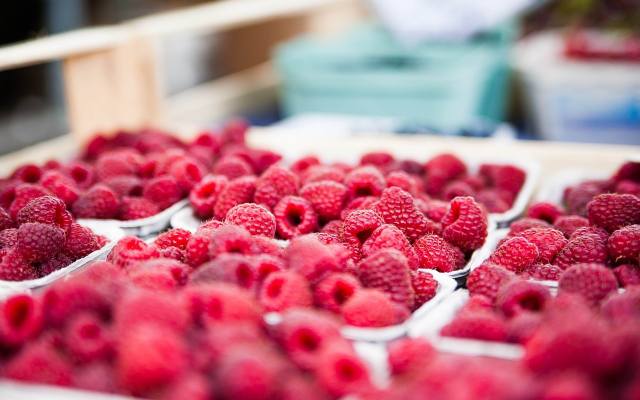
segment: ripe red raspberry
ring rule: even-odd
[[[512,223],[509,227],[509,236],[514,236],[523,231],[533,228],[545,228],[552,227],[547,222],[542,220],[530,218],[525,217],[517,220]]]
[[[494,189],[484,189],[477,192],[473,197],[481,204],[486,208],[488,212],[493,213],[502,213],[508,211],[511,207],[512,201],[509,199],[505,199],[504,192]]]
[[[69,164],[65,169],[68,176],[71,177],[76,184],[79,188],[84,189],[88,188],[94,183],[96,179],[94,167],[90,165],[82,162],[77,161]]]
[[[43,172],[41,168],[34,164],[26,164],[19,167],[11,174],[11,178],[24,182],[29,183],[35,183],[39,182]]]
[[[0,303],[0,344],[5,348],[11,348],[16,347],[25,343],[39,334],[43,325],[43,312],[40,299],[27,294],[21,293],[10,296]]]
[[[581,263],[572,266],[565,271],[560,278],[559,283],[559,289],[561,293],[575,293],[580,295],[588,302],[592,305],[596,305],[611,293],[616,291],[618,286],[616,276],[612,271],[601,264],[595,263]]]
[[[604,315],[611,320],[620,323],[628,323],[636,319],[640,318],[640,288],[635,287],[631,287],[621,293],[616,293],[609,296],[601,303],[601,310]]]
[[[553,224],[558,217],[563,216],[564,212],[561,208],[554,204],[549,202],[538,202],[529,206],[526,215],[527,217],[532,218],[540,219],[552,224]]]
[[[403,171],[393,171],[386,175],[387,187],[396,186],[408,192],[413,194],[418,192],[418,186],[414,177],[407,173]]]
[[[182,262],[186,262],[186,258],[185,251],[180,249],[179,248],[170,246],[171,247],[168,247],[163,249],[159,249],[159,251],[160,257],[172,259]]]
[[[75,315],[80,312],[87,311],[106,319],[111,317],[113,298],[122,293],[113,288],[117,286],[99,285],[108,277],[114,277],[113,270],[107,265],[94,264],[91,268],[75,279],[60,280],[46,289],[42,298],[46,319],[49,325],[56,327],[61,327]],[[84,275],[84,279],[80,278]]]
[[[134,394],[141,395],[150,391],[175,379],[186,370],[188,363],[188,351],[182,337],[172,330],[152,324],[142,324],[123,331],[118,341],[117,352],[118,356],[116,367],[119,381],[124,389]]]
[[[208,232],[195,232],[188,241],[185,250],[185,259],[186,263],[193,267],[196,267],[204,263],[210,259],[209,254],[210,236]]]
[[[397,376],[413,372],[418,372],[438,354],[433,346],[424,338],[404,338],[390,343],[388,347],[388,360],[390,371],[393,376]]]
[[[420,261],[420,268],[434,269],[443,272],[450,272],[461,268],[465,263],[465,257],[461,250],[449,243],[437,235],[425,235],[419,239],[413,244]]]
[[[175,247],[181,250],[185,250],[188,242],[192,235],[189,231],[182,229],[171,229],[163,233],[162,233],[155,238],[154,243],[155,246],[160,249],[165,249],[171,247]]]
[[[547,302],[551,296],[549,290],[544,286],[530,281],[522,280],[512,280],[501,287],[498,291],[496,299],[496,308],[500,310],[508,319],[524,312],[540,312],[544,311]]]
[[[209,235],[210,242],[209,247],[209,255],[212,259],[221,254],[226,253],[252,254],[254,250],[251,235],[242,227],[234,225],[223,225],[223,226],[212,231]]]
[[[466,252],[472,251],[482,246],[487,236],[487,215],[480,205],[474,201],[472,197],[457,197],[452,200],[447,213],[442,220],[442,237],[450,243],[456,246]]]
[[[79,259],[99,249],[102,246],[99,246],[94,233],[90,229],[75,223],[72,223],[66,234],[66,240],[62,249],[62,252],[73,260]]]
[[[342,306],[355,292],[361,288],[360,282],[353,275],[346,273],[332,273],[323,279],[315,286],[314,295],[315,304],[319,307],[335,313],[339,313]]]
[[[414,309],[418,308],[431,299],[436,295],[439,284],[431,274],[419,271],[411,271],[411,283],[415,293]]]
[[[24,259],[19,251],[14,249],[8,251],[2,256],[2,260],[0,263],[0,280],[13,281],[20,281],[34,279],[38,277],[37,271],[28,263]]]
[[[252,202],[254,198],[254,194],[256,187],[256,178],[253,176],[244,176],[229,182],[222,190],[217,197],[213,210],[213,214],[217,219],[222,220],[230,209],[239,204]]]
[[[314,232],[317,228],[318,220],[317,215],[309,201],[301,197],[295,196],[284,196],[277,204],[274,208],[274,212],[277,230],[278,234],[281,238],[288,239],[307,233]]]
[[[227,178],[223,176],[216,176],[208,175],[203,178],[201,182],[194,186],[189,195],[189,200],[195,214],[202,219],[211,218],[213,215],[214,207],[220,193],[221,193],[228,182]]]
[[[322,181],[333,181],[338,183],[342,183],[346,175],[345,171],[337,166],[325,165],[315,165],[312,166],[301,174],[302,181],[305,185],[310,183]]]
[[[573,214],[587,217],[587,204],[596,196],[602,193],[603,189],[600,185],[594,182],[585,182],[565,189],[563,196],[563,200],[568,214]]]
[[[621,287],[627,287],[635,285],[640,285],[640,266],[628,264],[624,264],[612,269],[617,278],[618,282]]]
[[[312,166],[320,164],[320,160],[314,155],[309,155],[300,158],[295,161],[291,166],[291,170],[297,174],[300,174],[308,170]]]
[[[443,327],[440,333],[444,336],[491,341],[495,341],[502,342],[507,340],[507,328],[505,323],[500,317],[493,313],[484,311],[477,311],[473,312],[462,312],[457,314],[452,321]]]
[[[62,173],[58,171],[53,170],[45,172],[40,183],[44,188],[48,190],[56,197],[61,199],[69,207],[76,201],[79,196],[80,191],[73,180]]]
[[[342,232],[343,222],[340,220],[333,220],[328,223],[322,227],[321,232],[322,233],[337,236],[335,237],[340,237]]]
[[[70,257],[61,252],[43,262],[38,264],[36,268],[37,273],[39,278],[48,275],[53,272],[63,268],[71,264],[74,260]]]
[[[194,283],[213,282],[218,281],[232,283],[240,287],[247,289],[253,289],[258,285],[257,272],[251,258],[243,254],[224,253],[216,257],[210,261],[200,266],[190,277],[190,282]]]
[[[190,321],[185,299],[179,296],[168,296],[164,293],[147,290],[134,290],[126,293],[118,302],[115,306],[113,327],[115,335],[119,335],[138,325],[150,324],[163,327],[171,330],[175,332],[185,332],[189,326]]]
[[[540,313],[530,312],[522,312],[510,318],[507,322],[507,339],[509,342],[521,344],[523,345],[530,340],[541,325],[543,321],[543,317]]]
[[[16,246],[17,240],[17,228],[10,228],[0,231],[0,249],[7,250]]]
[[[406,259],[399,251],[392,249],[382,249],[361,260],[357,267],[358,276],[364,287],[379,289],[388,295],[391,300],[411,308],[414,302],[414,292],[411,283],[411,279]]]
[[[261,235],[274,238],[276,230],[276,221],[274,216],[266,207],[253,203],[243,203],[235,206],[227,212],[225,219],[225,223],[241,226],[247,230],[251,235]]]
[[[436,222],[440,222],[446,213],[449,205],[449,203],[444,201],[436,200],[425,201],[425,207],[420,210],[430,219]]]
[[[629,194],[603,194],[595,197],[587,206],[588,217],[591,224],[604,228],[610,233],[627,225],[640,224],[640,198]]]
[[[3,377],[13,380],[61,386],[70,386],[72,382],[72,366],[68,360],[61,355],[58,349],[54,347],[50,340],[43,339],[29,343],[14,357],[6,363],[3,369]]]
[[[467,171],[466,164],[453,154],[443,153],[431,158],[423,167],[427,177],[427,193],[431,195],[439,195],[448,182],[455,179],[460,176],[464,175]]]
[[[611,260],[615,263],[632,262],[637,263],[640,252],[640,225],[630,225],[614,231],[608,239],[607,243],[607,247]]]
[[[606,243],[598,236],[594,234],[583,234],[571,238],[565,247],[559,252],[554,260],[554,264],[565,270],[572,265],[580,263],[605,263],[608,257]]]
[[[14,227],[14,223],[12,219],[8,213],[4,208],[0,207],[0,232]]]
[[[281,311],[296,307],[310,307],[313,303],[313,297],[307,281],[304,277],[292,271],[280,271],[271,273],[266,279],[263,284],[260,291],[259,299],[265,310],[272,311]]]
[[[22,224],[30,222],[36,222],[58,226],[65,231],[68,229],[72,222],[72,216],[66,209],[65,203],[60,199],[50,196],[43,196],[32,200],[28,203],[18,212],[17,219],[17,224]]]
[[[95,166],[96,174],[99,180],[104,180],[121,175],[137,175],[140,167],[143,161],[141,156],[134,151],[126,149],[128,150],[117,150],[101,154],[96,161]]]
[[[79,197],[72,207],[73,214],[78,218],[94,218],[103,219],[116,218],[120,210],[120,202],[114,191],[102,184],[97,184]]]
[[[515,274],[512,272],[498,265],[486,262],[471,271],[467,279],[466,285],[471,295],[482,295],[488,297],[493,303],[495,300],[499,289],[508,282],[515,278]]]
[[[332,181],[324,180],[305,184],[300,190],[299,195],[309,201],[322,221],[328,221],[339,218],[341,212],[344,207],[347,194],[347,189],[343,184]]]
[[[524,184],[526,177],[526,173],[518,167],[511,165],[484,164],[480,166],[479,173],[489,181],[490,186],[509,192],[515,198]]]
[[[110,356],[113,350],[113,339],[104,323],[96,316],[87,312],[76,314],[69,322],[64,329],[64,342],[67,350],[73,360],[82,363],[95,362],[106,359]]]
[[[140,262],[128,270],[129,280],[138,287],[158,291],[170,291],[185,285],[191,268],[177,260],[169,258],[158,258]]]
[[[273,272],[282,271],[286,269],[284,261],[278,256],[263,253],[251,256],[251,260],[256,272],[258,281],[261,283]]]
[[[374,230],[366,241],[362,245],[361,252],[364,257],[372,254],[378,250],[386,248],[393,249],[401,252],[406,257],[407,261],[408,267],[413,270],[417,269],[420,265],[420,261],[415,249],[411,245],[404,234],[396,226],[388,224],[383,224]]]
[[[368,370],[364,362],[355,353],[350,346],[335,340],[325,349],[320,354],[315,372],[318,383],[332,396],[336,398],[340,398],[348,394],[354,394],[366,392],[372,388]]]
[[[184,193],[188,193],[197,183],[201,181],[203,177],[206,173],[204,169],[196,160],[189,157],[185,157],[172,163],[168,172],[177,182]]]
[[[392,224],[398,227],[407,237],[412,242],[428,233],[438,233],[440,230],[438,224],[428,219],[417,207],[412,196],[396,186],[385,189],[375,209],[382,217],[385,223]]]
[[[518,236],[507,240],[498,247],[489,258],[488,261],[501,266],[515,272],[522,272],[537,261],[539,258],[539,252],[537,246],[526,239]]]
[[[537,261],[541,263],[549,263],[554,259],[556,255],[568,242],[563,233],[558,230],[550,228],[531,228],[516,235],[524,238],[537,247],[539,254]]]
[[[55,226],[36,222],[37,223],[24,223],[18,228],[17,237],[16,249],[25,261],[30,262],[39,262],[44,261],[56,254],[62,249],[65,239],[65,234],[63,230]]]
[[[107,260],[123,268],[128,268],[139,262],[153,258],[158,257],[159,254],[157,249],[153,246],[149,245],[139,238],[131,236],[127,236],[119,240],[118,242],[108,255]]]
[[[523,271],[523,276],[525,276],[535,280],[543,280],[558,281],[563,271],[563,270],[556,266],[557,265],[539,263],[535,263],[530,266]]]
[[[285,257],[288,263],[289,269],[296,271],[307,278],[311,284],[315,284],[328,274],[334,272],[345,272],[345,263],[338,249],[343,248],[341,245],[325,245],[316,238],[312,236],[303,236],[292,240],[285,250]]]
[[[296,194],[299,186],[299,179],[292,171],[279,165],[275,165],[270,167],[260,176],[256,182],[255,202],[266,206],[271,209],[276,206],[281,199],[287,196]]]
[[[15,189],[11,203],[8,211],[13,220],[17,219],[18,212],[24,207],[31,201],[35,199],[43,196],[50,195],[48,191],[39,185],[29,184],[25,183],[17,186]]]
[[[349,214],[354,211],[359,210],[364,210],[366,209],[374,211],[379,201],[379,197],[369,196],[365,196],[363,197],[358,197],[349,202],[345,208],[342,211],[340,215],[341,219],[346,219]]]
[[[387,152],[381,151],[374,151],[363,154],[360,158],[359,165],[372,165],[381,168],[383,168],[391,165],[396,161],[393,155]]]
[[[160,212],[160,210],[157,205],[145,198],[139,197],[127,197],[127,196],[122,199],[119,217],[122,220],[135,220],[150,217]]]
[[[122,175],[105,180],[105,181],[100,182],[112,189],[116,193],[118,197],[127,196],[141,196],[143,191],[143,183],[141,179],[136,176]]]
[[[386,185],[385,179],[380,170],[372,166],[366,166],[357,168],[350,172],[345,176],[344,183],[347,189],[349,198],[352,199],[357,197],[372,196],[380,196]]]
[[[441,197],[445,200],[449,201],[456,197],[461,196],[474,196],[475,192],[471,186],[465,182],[456,180],[447,184],[444,189]]]
[[[342,316],[347,324],[360,327],[382,327],[392,325],[398,323],[396,316],[396,309],[392,300],[380,290],[372,289],[362,289],[355,292],[343,305],[341,309]]]
[[[589,226],[589,222],[586,218],[576,215],[567,215],[558,217],[554,223],[554,227],[562,232],[568,238],[572,236],[574,232],[580,228]]]
[[[198,324],[208,324],[212,322],[225,322],[229,323],[245,321],[254,324],[258,324],[262,319],[262,315],[260,307],[254,299],[251,293],[232,284],[222,283],[211,283],[209,284],[201,284],[187,287],[182,293],[187,300],[194,321]]]
[[[361,246],[367,241],[374,231],[384,223],[382,218],[376,211],[365,209],[360,210],[354,210],[344,219],[341,234],[341,239],[349,246],[351,250],[357,254],[359,254]]]
[[[154,204],[161,210],[169,207],[183,198],[183,192],[175,178],[168,176],[161,176],[149,180],[144,186],[142,196]]]
[[[262,236],[253,236],[252,239],[251,253],[254,254],[268,256],[272,257],[283,258],[284,251],[283,247],[284,243],[280,241],[275,239]]]
[[[231,155],[225,155],[216,162],[212,170],[215,175],[221,175],[231,180],[248,175],[253,175],[254,173],[253,169],[250,164],[239,156]]]

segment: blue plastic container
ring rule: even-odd
[[[378,25],[365,25],[337,39],[325,40],[302,38],[281,46],[276,53],[276,64],[283,81],[283,108],[287,115],[310,112],[334,113],[394,117],[405,123],[427,125],[441,130],[454,131],[470,127],[478,121],[497,122],[503,119],[507,93],[508,75],[508,54],[514,31],[510,25],[467,42],[457,43],[430,43],[410,48],[401,46]]]

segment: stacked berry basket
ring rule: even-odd
[[[626,163],[607,181],[582,183],[565,191],[564,201],[530,203],[538,169],[530,163],[473,163],[448,153],[418,161],[383,152],[368,152],[353,162],[323,162],[312,156],[283,161],[281,155],[245,145],[245,125],[235,121],[217,132],[205,132],[189,143],[157,130],[92,139],[76,161],[22,166],[2,182],[0,193],[0,273],[7,290],[0,306],[0,393],[11,396],[22,393],[91,397],[103,393],[158,399],[329,399],[346,397],[396,399],[427,397],[477,399],[634,398],[640,391],[640,292],[633,286],[639,284],[640,164]]]

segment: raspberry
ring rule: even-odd
[[[629,262],[637,262],[640,251],[640,225],[630,225],[614,231],[608,239],[607,246],[610,258],[616,263]]]
[[[363,256],[367,256],[372,254],[378,250],[387,248],[399,251],[406,257],[409,268],[413,270],[417,269],[419,267],[420,261],[416,252],[402,232],[398,228],[393,225],[387,224],[383,224],[375,229],[362,245],[361,250]]]
[[[545,221],[537,219],[529,218],[525,217],[517,220],[512,223],[509,227],[509,236],[514,236],[522,232],[532,228],[547,228],[551,226]],[[563,216],[559,218],[564,218]]]
[[[31,201],[37,198],[51,194],[47,190],[42,187],[38,185],[24,183],[19,185],[15,188],[14,197],[10,205],[9,209],[9,213],[12,219],[16,220],[19,211],[24,207]]]
[[[378,289],[386,293],[390,299],[398,303],[406,305],[408,307],[412,307],[414,302],[414,292],[411,283],[411,279],[406,259],[399,251],[392,249],[381,249],[361,260],[357,267],[358,277],[365,287]]]
[[[415,293],[415,298],[414,309],[417,309],[436,295],[439,284],[431,274],[419,271],[411,271],[411,283]]]
[[[397,323],[396,318],[396,312],[394,304],[382,291],[374,289],[362,289],[355,292],[343,305],[341,309],[342,316],[347,324],[360,327],[383,327],[392,325]]]
[[[14,380],[62,386],[70,386],[72,379],[72,367],[68,361],[58,352],[54,345],[45,340],[40,340],[28,344],[15,356],[9,361],[5,365],[3,369],[3,377]]]
[[[513,343],[526,344],[533,336],[542,323],[542,317],[540,313],[530,312],[521,312],[510,318],[507,322],[507,331],[508,341]]]
[[[319,307],[335,313],[339,313],[342,306],[355,292],[361,288],[360,283],[353,275],[346,273],[334,273],[329,275],[318,283],[315,288],[314,293],[315,304]]]
[[[191,267],[196,267],[204,263],[210,259],[209,254],[209,249],[210,239],[209,235],[205,232],[200,233],[196,232],[188,241],[185,250],[185,260]]]
[[[436,200],[431,200],[426,202],[425,203],[425,208],[422,210],[426,217],[439,223],[447,212],[448,207],[449,203],[447,202]]]
[[[190,283],[196,283],[220,281],[224,282],[233,283],[243,288],[252,289],[257,285],[257,273],[251,259],[246,256],[241,254],[225,253],[218,256],[214,259],[199,267],[197,271],[190,276]]]
[[[189,327],[189,315],[186,309],[184,300],[180,297],[176,296],[168,296],[160,292],[156,292],[148,290],[138,290],[127,293],[119,302],[116,307],[115,314],[115,334],[119,336],[134,327],[140,325],[148,324],[165,328],[177,332],[183,332]]]
[[[183,193],[175,178],[168,176],[161,176],[149,180],[144,186],[142,196],[156,205],[161,210],[167,208],[182,199]]]
[[[379,202],[374,209],[382,216],[385,223],[392,224],[398,227],[407,237],[411,242],[428,233],[439,233],[439,225],[430,220],[422,214],[416,206],[413,197],[408,193],[397,187],[392,187],[384,190]]]
[[[115,192],[106,186],[101,184],[97,184],[79,197],[72,207],[73,214],[78,218],[94,218],[103,219],[116,218],[119,212],[120,204],[119,200]]]
[[[216,175],[224,176],[229,179],[233,179],[248,175],[253,175],[254,173],[253,169],[250,164],[240,157],[231,155],[226,155],[217,161],[214,166],[212,172]]]
[[[16,249],[25,261],[30,262],[36,262],[43,261],[59,252],[63,247],[65,238],[65,234],[63,230],[55,226],[35,222],[37,223],[24,223],[18,228],[17,237]]]
[[[66,172],[69,177],[73,179],[73,180],[79,188],[84,189],[89,188],[95,181],[95,171],[93,167],[85,163],[76,161],[68,165],[66,169]]]
[[[342,230],[343,226],[343,222],[340,220],[333,220],[328,223],[324,226],[322,227],[321,232],[321,233],[333,235],[333,236],[340,237],[341,235]]]
[[[339,218],[342,210],[344,206],[347,194],[347,189],[343,184],[327,180],[322,180],[305,184],[300,190],[300,196],[308,200],[322,221],[328,221]]]
[[[446,336],[462,338],[501,342],[507,340],[507,330],[505,322],[499,317],[491,312],[480,311],[474,312],[463,312],[456,315],[454,319],[442,328],[441,335]]]
[[[597,184],[590,182],[584,182],[579,185],[567,188],[564,193],[563,200],[568,214],[573,214],[581,216],[587,216],[587,204],[596,196],[602,193],[602,188]]]
[[[71,206],[76,201],[79,196],[79,190],[74,181],[70,178],[58,171],[46,171],[44,174],[40,183],[44,188],[48,190],[56,197],[64,201],[67,206]]]
[[[364,392],[371,388],[371,383],[367,367],[364,363],[353,351],[349,346],[339,342],[334,342],[325,349],[320,354],[315,372],[319,385],[336,398],[340,398],[348,394],[356,394],[360,392]]]
[[[476,193],[473,197],[481,204],[491,213],[503,213],[507,211],[511,208],[511,202],[504,199],[502,195],[503,192],[493,189],[484,189]]]
[[[7,348],[21,345],[39,334],[43,325],[43,311],[40,299],[27,294],[16,294],[4,299],[0,306],[0,346]]]
[[[100,247],[97,242],[95,234],[90,229],[75,223],[72,223],[66,234],[66,240],[62,249],[62,252],[74,260],[79,259],[99,249]]]
[[[18,212],[17,221],[18,225],[30,222],[37,222],[46,224],[55,225],[66,231],[72,223],[72,217],[67,210],[63,201],[51,196],[43,196],[32,200],[28,203]]]
[[[474,250],[482,246],[487,236],[487,225],[488,225],[486,212],[470,197],[457,197],[452,200],[447,213],[443,218],[441,222],[443,227],[442,233],[442,237],[450,243],[456,246],[465,252]]]
[[[351,199],[358,197],[373,196],[379,196],[386,187],[385,179],[380,170],[372,166],[365,166],[354,169],[345,176],[344,183],[348,192],[348,197]]]
[[[302,398],[309,400],[327,400],[327,395],[315,380],[303,374],[297,373],[290,373],[283,379],[281,387],[278,394],[281,400],[294,400]]]
[[[39,278],[40,277],[46,276],[53,272],[63,268],[71,264],[74,260],[70,257],[61,252],[41,263],[35,268]]]
[[[524,312],[539,312],[543,311],[550,296],[549,290],[545,287],[539,284],[523,280],[514,280],[507,283],[498,290],[496,301],[496,306],[508,319]]]
[[[281,166],[276,165],[268,168],[260,177],[256,182],[256,186],[255,199],[256,203],[264,205],[271,209],[282,199],[286,196],[293,195],[297,193],[299,183],[298,178],[293,172],[288,169]]]
[[[593,226],[578,228],[569,238],[569,240],[585,235],[591,235],[596,239],[606,244],[607,241],[610,235],[606,230]]]
[[[556,219],[564,214],[561,208],[556,205],[552,203],[546,202],[538,202],[529,206],[526,215],[527,217],[532,218],[540,219],[552,224],[554,223]]]
[[[533,279],[538,280],[543,280],[558,281],[563,271],[563,270],[556,266],[551,264],[536,263],[530,266],[523,271],[523,274],[528,276]]]
[[[267,347],[246,344],[237,346],[225,352],[217,369],[217,379],[223,383],[220,388],[220,394],[227,399],[264,399],[275,398],[274,394],[278,388],[283,365],[275,353],[270,352]]]
[[[282,311],[290,308],[299,307],[310,307],[313,302],[312,294],[305,278],[293,271],[280,271],[269,274],[263,284],[259,296],[260,302],[267,311]]]
[[[403,171],[393,171],[386,175],[387,187],[396,186],[410,193],[417,193],[418,191],[417,185],[414,177]]]
[[[374,211],[379,201],[379,198],[374,196],[365,196],[363,197],[358,197],[350,201],[347,205],[342,211],[340,215],[341,218],[344,219],[353,211],[358,210],[362,210],[366,209]]]
[[[252,242],[250,234],[243,228],[235,225],[225,225],[211,232],[209,236],[210,240],[209,249],[209,255],[212,259],[224,253],[252,254]]]
[[[117,352],[118,356],[116,366],[120,384],[124,389],[134,394],[141,395],[152,389],[165,384],[174,380],[187,368],[188,358],[187,348],[181,337],[175,331],[151,324],[141,324],[124,331],[118,342]]]
[[[95,362],[109,357],[112,351],[112,339],[103,322],[94,315],[90,313],[80,313],[72,318],[68,323],[64,332],[64,340],[67,349],[73,359],[82,363]]]
[[[592,305],[596,305],[610,293],[615,292],[618,286],[615,275],[612,271],[601,264],[593,263],[581,263],[572,266],[563,273],[559,281],[559,286],[560,292],[576,293],[580,295],[588,302]]]
[[[277,204],[274,208],[274,212],[277,230],[279,236],[285,239],[289,239],[303,234],[312,232],[317,229],[317,216],[310,202],[301,197],[293,196],[284,196]]]
[[[313,165],[301,175],[302,180],[305,185],[310,183],[322,181],[333,181],[338,183],[342,183],[346,175],[345,171],[339,167],[326,165]]]
[[[209,218],[213,216],[214,207],[219,195],[224,189],[228,182],[227,178],[223,176],[214,176],[208,175],[203,178],[201,182],[194,186],[189,195],[189,201],[196,215],[203,219]]]
[[[409,372],[416,372],[432,360],[436,355],[436,351],[432,345],[424,338],[404,338],[390,343],[388,347],[388,363],[390,367],[390,371],[393,376],[403,375]]]
[[[17,240],[17,228],[8,228],[10,229],[0,230],[0,249],[4,249],[7,250],[16,246]]]
[[[283,244],[282,242],[275,239],[262,236],[252,236],[252,246],[251,253],[261,255],[267,256],[271,257],[282,258],[284,253]]]
[[[531,228],[516,235],[524,238],[536,246],[539,253],[537,261],[543,263],[550,263],[559,251],[563,249],[568,242],[563,233],[558,230],[550,228]]]
[[[11,179],[16,179],[23,182],[30,183],[35,183],[39,182],[43,172],[40,167],[34,164],[26,164],[17,168],[11,175]]]
[[[225,219],[225,223],[241,226],[247,230],[251,235],[261,235],[269,237],[274,237],[276,230],[276,221],[274,216],[266,207],[253,203],[243,203],[235,206],[227,212]]]
[[[201,181],[205,173],[204,169],[196,160],[189,157],[185,157],[174,162],[171,165],[168,172],[177,182],[179,187],[181,188],[183,192],[188,193],[197,183]]]
[[[457,247],[453,246],[437,235],[426,235],[418,239],[414,244],[414,248],[420,261],[420,268],[434,269],[443,272],[450,272],[458,269],[464,266],[465,260],[464,254]]]
[[[359,165],[371,165],[375,166],[379,168],[383,168],[391,165],[396,161],[393,155],[387,152],[381,151],[378,152],[374,151],[363,154],[360,158]]]
[[[172,259],[177,260],[181,262],[185,262],[186,258],[185,251],[180,249],[176,247],[171,246],[163,249],[159,249],[159,251],[160,257]]]
[[[624,264],[612,269],[617,278],[618,282],[621,287],[626,287],[636,285],[640,285],[640,267],[634,265],[628,264]]]
[[[110,188],[116,193],[118,197],[127,196],[141,196],[143,192],[143,183],[141,179],[136,176],[120,175],[101,182]]]
[[[192,317],[197,323],[202,324],[220,321],[228,322],[239,321],[244,321],[258,324],[262,317],[260,307],[253,298],[251,293],[232,284],[220,283],[211,283],[209,284],[201,284],[185,288],[183,294],[188,301]]]
[[[461,181],[453,181],[446,185],[442,194],[442,199],[449,201],[456,197],[461,196],[474,196],[474,190],[470,185],[465,182]]]
[[[590,382],[589,379],[582,374],[570,373],[566,373],[557,376],[553,376],[548,380],[544,384],[541,395],[543,399],[573,399],[596,400],[600,397],[593,383]]]
[[[471,271],[467,279],[466,285],[471,295],[482,295],[488,297],[493,303],[495,300],[499,289],[508,282],[515,278],[514,273],[498,265],[484,262],[485,263]]]
[[[497,264],[510,270],[516,272],[521,272],[536,262],[539,258],[539,252],[537,246],[526,239],[518,236],[507,240],[498,247],[489,258],[488,261],[492,263]]]
[[[182,229],[171,229],[157,236],[154,241],[155,246],[160,249],[165,249],[171,247],[175,247],[181,250],[185,250],[188,242],[192,235],[189,231]]]
[[[157,205],[145,198],[139,197],[123,197],[121,204],[119,217],[123,220],[135,220],[150,217],[160,212],[160,210]]]
[[[362,210],[355,210],[348,215],[344,220],[341,235],[342,240],[349,245],[352,251],[359,253],[361,247],[369,238],[377,228],[381,226],[384,222],[381,216],[373,210],[364,209]]]
[[[565,270],[574,264],[583,263],[605,263],[608,259],[606,244],[601,238],[593,234],[583,234],[570,239],[566,246],[558,253],[553,263]]]
[[[125,175],[137,175],[139,168],[142,163],[140,155],[133,151],[125,150],[119,150],[101,154],[96,161],[95,166],[96,174],[99,180],[105,180],[116,176]]]
[[[498,189],[504,190],[510,193],[515,198],[524,184],[526,177],[525,172],[519,168],[512,165],[483,164],[480,167],[479,173],[488,179],[490,185]]]
[[[602,313],[608,318],[614,321],[622,323],[631,321],[640,318],[640,289],[636,288],[631,288],[621,293],[615,293],[609,296],[602,302],[601,307]]]
[[[309,155],[300,158],[295,161],[291,166],[291,170],[297,174],[301,174],[306,171],[311,167],[320,164],[320,160],[314,155]]]
[[[407,159],[398,161],[398,169],[413,175],[421,175],[424,169],[422,164],[417,161],[410,159]]]
[[[328,314],[310,309],[291,309],[286,311],[282,315],[282,321],[276,328],[276,337],[290,358],[296,365],[305,370],[313,369],[318,360],[318,356],[330,342],[341,339],[340,328],[340,324]]]
[[[256,186],[256,178],[253,176],[244,176],[229,182],[222,190],[217,197],[213,211],[213,215],[218,219],[222,220],[230,209],[239,204],[252,202]]]
[[[263,282],[272,272],[282,271],[286,269],[284,262],[281,258],[276,256],[263,253],[258,255],[252,256],[252,263],[254,266],[257,276],[258,282]]]
[[[135,265],[135,267],[131,268],[128,275],[131,282],[138,287],[159,291],[163,290],[168,291],[173,290],[186,284],[190,268],[181,262],[174,259],[162,258],[158,258],[141,262]]]
[[[429,195],[439,195],[442,191],[447,182],[465,174],[467,170],[466,165],[458,158],[454,154],[444,153],[431,158],[424,166],[424,169],[427,177],[426,188]]]
[[[10,216],[4,208],[0,207],[0,232],[10,228],[14,228],[14,223]]]
[[[625,194],[603,194],[595,197],[587,206],[588,219],[592,225],[601,227],[611,232],[626,226],[640,223],[640,198],[633,195]]]
[[[232,143],[240,144],[244,144],[246,134],[250,126],[245,120],[238,118],[227,121],[222,128],[221,136],[221,140],[223,144],[234,144]]]
[[[589,226],[589,222],[586,218],[576,215],[569,215],[565,216],[561,216],[556,219],[554,223],[554,227],[562,232],[567,238],[573,235],[576,230],[580,228]]]
[[[162,400],[180,400],[186,398],[196,400],[205,400],[210,399],[210,385],[207,379],[202,374],[193,372],[188,372],[173,382],[163,391]]]
[[[128,268],[141,261],[147,260],[158,257],[158,250],[153,246],[149,245],[139,238],[131,236],[127,236],[119,240],[106,259],[122,268]]]
[[[285,251],[285,257],[288,263],[289,269],[297,272],[304,276],[312,285],[321,280],[324,276],[332,272],[337,272],[344,271],[340,254],[336,251],[341,245],[325,245],[312,236],[304,236],[292,240]]]

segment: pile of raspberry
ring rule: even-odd
[[[525,353],[521,365],[538,377],[538,390],[550,390],[546,385],[559,380],[566,391],[558,391],[556,396],[532,398],[627,399],[638,398],[640,386],[640,286],[630,286],[620,293],[614,272],[604,265],[596,263],[578,263],[568,268],[560,279],[558,292],[555,297],[546,286],[517,276],[512,271],[493,264],[487,264],[473,270],[468,278],[469,300],[440,332],[444,336],[486,341],[507,342],[523,345]]]
[[[70,387],[86,390],[165,400],[200,399],[337,399],[349,394],[372,396],[379,390],[374,387],[367,365],[356,355],[351,343],[341,336],[339,323],[331,314],[309,309],[291,309],[282,313],[280,322],[275,325],[264,324],[263,308],[249,290],[224,282],[200,282],[170,293],[142,288],[131,283],[125,268],[106,262],[99,262],[69,279],[57,282],[38,295],[16,294],[0,303],[0,377],[13,380]],[[167,271],[163,266],[157,266],[158,271]]]
[[[120,132],[110,137],[97,136],[90,141],[80,159],[65,163],[50,161],[41,166],[30,164],[19,167],[6,179],[0,181],[0,205],[9,211],[14,219],[23,202],[14,200],[45,195],[55,196],[63,201],[76,218],[132,220],[153,216],[188,196],[191,189],[210,171],[216,171],[219,160],[233,158],[254,173],[258,173],[280,159],[279,155],[266,151],[250,149],[243,143],[247,125],[239,121],[233,121],[222,128],[221,132],[204,132],[188,144],[167,133],[155,130],[145,130],[133,133]]]
[[[11,210],[15,210],[15,216],[0,205],[0,280],[9,281],[21,281],[34,279],[46,276],[55,271],[65,267],[106,245],[107,239],[76,223],[63,202],[58,198],[46,195],[36,196],[19,196],[14,199]]]

